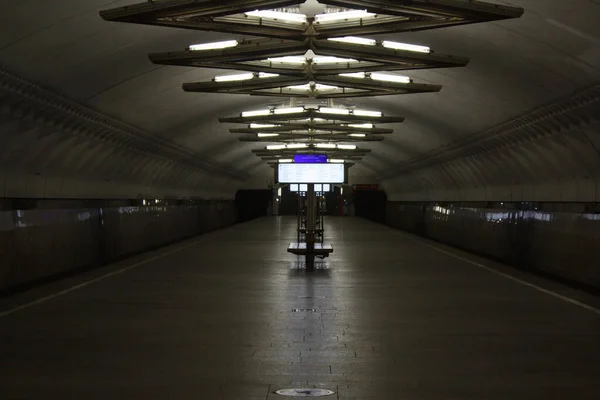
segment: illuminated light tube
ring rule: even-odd
[[[350,114],[350,110],[347,109],[335,108],[321,107],[323,108],[319,108],[319,112],[330,114],[343,115],[348,115]]]
[[[287,89],[292,90],[309,90],[313,89],[313,88],[310,84],[307,84],[303,85],[289,86],[285,88]],[[338,89],[338,87],[337,86],[333,86],[321,84],[315,84],[314,87],[315,90],[329,90]]]
[[[355,128],[374,129],[374,125],[372,124],[366,123],[364,124],[350,124],[347,126]]]
[[[278,162],[281,163],[293,163],[293,159],[279,159]]]
[[[345,163],[345,160],[343,159],[330,159],[329,162],[332,163]]]
[[[373,46],[377,44],[376,40],[372,39],[363,38],[350,36],[346,36],[348,37],[330,38],[328,40],[347,43],[364,45],[368,45]]]
[[[274,111],[275,114],[291,114],[302,113],[305,111],[304,107],[295,107],[291,108],[276,108]]]
[[[280,135],[276,133],[259,133],[258,132],[257,137],[261,138],[266,137],[276,137]]]
[[[264,116],[272,114],[271,113],[271,110],[266,109],[268,110],[264,110],[250,111],[242,112],[242,117]]]
[[[198,51],[207,50],[222,49],[234,47],[238,46],[239,42],[236,40],[229,40],[227,41],[215,42],[202,44],[190,45],[189,48],[190,51]]]
[[[374,80],[384,81],[385,82],[406,83],[410,83],[412,82],[411,78],[406,76],[389,74],[379,73],[375,72],[368,74],[364,72],[358,72],[356,73],[343,73],[339,75],[343,77],[348,77],[361,79],[365,79],[369,77]]]
[[[343,77],[347,77],[363,79],[367,77],[366,73],[364,72],[358,72],[354,73],[346,73],[338,74]]]
[[[341,20],[352,19],[358,19],[368,17],[372,17],[377,14],[367,12],[367,10],[351,10],[353,11],[337,12],[331,13],[327,13],[315,15],[315,22],[328,22]]]
[[[426,46],[415,45],[397,42],[389,41],[383,41],[382,43],[383,47],[398,50],[403,50],[416,52],[427,53],[431,52],[430,48]]]
[[[353,113],[354,115],[358,116],[377,117],[381,117],[384,115],[380,112],[376,111],[358,110],[354,110]]]
[[[335,144],[327,143],[317,143],[316,146],[318,148],[336,148],[336,146]]]
[[[259,74],[259,78],[263,78],[276,77],[280,76],[279,74],[275,74],[271,73],[260,72]]]
[[[313,58],[313,63],[317,64],[321,64],[342,63],[349,63],[358,62],[357,60],[348,58],[342,58],[331,56],[318,56]]]
[[[366,137],[366,134],[351,134],[348,136],[353,137]]]
[[[249,80],[255,77],[252,73],[247,73],[245,74],[230,75],[224,76],[218,76],[214,78],[215,83],[216,82],[221,82],[238,81]]]
[[[297,64],[303,64],[307,63],[307,61],[306,57],[302,56],[286,56],[282,57],[268,58],[267,61],[272,62],[278,63]]]
[[[284,145],[271,145],[266,147],[267,150],[281,150],[286,148],[286,146]]]
[[[398,75],[385,74],[381,73],[371,73],[371,79],[387,82],[406,83],[411,83],[412,81],[410,77]]]
[[[290,144],[286,145],[286,148],[291,149],[307,148],[308,146],[307,144],[303,143],[292,143],[294,144]]]
[[[354,145],[337,145],[338,150],[339,149],[346,150],[354,150],[358,147]]]
[[[277,19],[290,22],[305,23],[307,22],[307,16],[303,14],[291,13],[283,12],[279,12],[271,10],[255,10],[257,11],[246,12],[245,14],[248,16],[263,18]]]
[[[261,128],[272,128],[277,126],[278,125],[270,124],[262,124],[252,123],[251,125],[250,123],[250,128],[260,129]]]

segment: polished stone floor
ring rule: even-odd
[[[317,271],[306,273],[296,257],[285,252],[288,243],[294,240],[295,218],[270,218],[257,220],[164,249],[0,301],[0,399],[229,399],[260,400],[286,399],[273,393],[278,389],[300,387],[328,388],[336,393],[329,398],[349,399],[432,400],[445,399],[468,400],[600,399],[600,314],[562,298],[519,283],[464,260],[470,255],[453,250],[436,251],[438,246],[360,219],[334,217],[326,221],[327,236],[335,251]],[[5,312],[42,297],[36,305]],[[545,282],[535,278],[535,286]]]

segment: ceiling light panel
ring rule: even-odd
[[[521,17],[524,11],[522,8],[512,7],[478,1],[450,0],[406,0],[395,2],[388,1],[327,0],[327,5],[353,10],[346,13],[320,14],[312,24],[303,14],[274,11],[301,4],[305,1],[276,0],[252,1],[234,0],[225,2],[221,0],[200,1],[146,1],[131,5],[101,11],[100,16],[107,21],[111,21],[192,29],[204,31],[213,31],[250,36],[259,36],[303,41],[310,32],[319,37],[338,37],[413,31],[438,28]]]

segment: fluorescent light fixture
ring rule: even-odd
[[[315,15],[315,22],[327,22],[343,20],[350,19],[358,19],[368,17],[372,17],[377,14],[372,13],[368,13],[367,10],[353,10],[351,11],[337,12],[327,13]]]
[[[349,58],[342,58],[331,56],[317,56],[312,59],[314,64],[321,64],[342,63],[348,63],[357,62],[357,60]]]
[[[354,150],[358,147],[354,145],[344,145],[340,144],[336,146],[338,149],[347,150]]]
[[[357,128],[369,129],[373,129],[374,127],[374,125],[372,124],[367,123],[363,124],[351,124],[347,125],[350,127]]]
[[[310,84],[306,84],[304,85],[288,86],[287,89],[294,90],[310,90],[313,88]],[[333,86],[321,84],[317,84],[313,86],[315,90],[327,90],[338,89],[338,87],[337,86]]]
[[[349,109],[335,108],[321,107],[320,109],[319,107],[319,112],[330,114],[343,115],[347,115],[351,114]]]
[[[347,36],[345,37],[333,38],[329,38],[328,40],[347,43],[365,45],[370,45],[372,46],[377,44],[376,40],[372,39],[363,38],[359,37]]]
[[[279,159],[278,162],[281,163],[292,163],[293,161],[293,159]]]
[[[317,143],[316,146],[318,148],[336,148],[336,146],[335,144],[327,143]]]
[[[371,73],[371,79],[388,82],[403,83],[411,83],[411,78],[406,76],[388,74],[380,73]]]
[[[353,73],[343,73],[338,75],[345,77],[358,78],[363,79],[367,77],[367,76],[365,72],[357,72]]]
[[[353,137],[366,137],[366,134],[358,133],[360,134],[351,134],[348,136]]]
[[[245,15],[262,18],[276,19],[289,22],[306,23],[307,19],[306,15],[302,14],[293,13],[281,12],[270,10],[255,10],[257,11],[246,12]]]
[[[218,76],[214,78],[214,82],[218,82],[239,81],[248,80],[253,78],[255,76],[251,73],[247,73],[243,74],[232,75],[222,76]]]
[[[192,45],[188,46],[190,51],[198,51],[207,50],[222,49],[234,47],[240,43],[236,40],[228,40],[226,41],[200,44]]]
[[[266,109],[268,110],[264,110],[250,111],[242,112],[242,117],[264,116],[272,114],[271,113],[271,110]]]
[[[291,149],[307,148],[308,146],[307,144],[303,143],[294,143],[286,145],[286,148]]]
[[[281,150],[286,148],[286,146],[284,145],[271,145],[266,147],[267,150]]]
[[[274,111],[274,113],[279,115],[282,114],[291,114],[302,113],[305,111],[304,107],[294,107],[290,108],[276,108]]]
[[[347,77],[363,79],[369,78],[376,80],[388,82],[403,83],[411,83],[411,78],[406,76],[389,74],[374,72],[372,73],[359,72],[355,73],[345,73],[339,74],[340,76]]]
[[[259,72],[259,78],[264,78],[275,77],[279,76],[279,74],[267,73],[263,72]]]
[[[345,163],[345,160],[343,159],[330,159],[329,162],[332,163]]]
[[[252,123],[251,125],[250,123],[250,128],[258,129],[263,128],[272,128],[277,126],[278,125],[270,124],[262,124]]]
[[[397,50],[403,50],[417,52],[426,53],[430,53],[431,49],[426,46],[415,45],[397,42],[389,41],[383,41],[382,44],[384,47]]]
[[[281,197],[282,195],[282,188],[278,188],[278,197]]]
[[[282,57],[268,58],[267,61],[277,63],[298,64],[303,64],[307,63],[307,61],[306,57],[302,56],[286,56]]]
[[[258,132],[257,137],[261,138],[268,137],[276,137],[280,135],[276,133],[259,133]]]
[[[354,115],[358,116],[377,117],[382,117],[383,114],[381,112],[375,111],[359,110],[355,109],[353,112]]]

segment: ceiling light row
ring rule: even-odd
[[[386,40],[380,41],[373,39],[359,37],[347,36],[346,37],[328,38],[329,41],[339,42],[369,46],[375,46],[379,44],[386,48],[397,50],[409,51],[423,53],[431,53],[430,47],[405,43]],[[303,56],[285,56],[281,57],[268,58],[267,60],[273,62],[296,64],[301,64],[306,63],[310,60],[314,63],[318,63],[322,64],[326,63],[345,62],[354,62],[358,61],[350,58],[340,58],[332,56],[316,56],[311,59]],[[230,48],[238,46],[240,42],[236,40],[229,40],[216,42],[191,45],[187,48],[191,51],[199,51],[216,50]]]
[[[343,159],[329,159],[328,162],[331,163],[344,163],[347,161]],[[292,163],[295,161],[292,159],[278,159],[278,162],[281,163]]]
[[[383,113],[378,111],[374,111],[355,109],[324,107],[320,107],[311,110],[315,110],[321,113],[339,115],[349,115],[371,117],[378,118],[383,117]],[[299,114],[310,110],[312,108],[298,107],[291,107],[289,108],[278,108],[250,111],[245,111],[241,113],[241,117],[251,117],[273,115],[278,115]],[[373,124],[349,124],[350,127],[366,128],[370,129],[374,128]],[[274,127],[277,125],[265,124],[251,124],[251,128],[267,128]]]
[[[367,12],[367,10],[352,10],[348,11],[329,13],[319,14],[315,15],[314,20],[315,23],[326,23],[335,22],[343,20],[359,20],[365,18],[377,17],[377,14]],[[310,22],[308,18],[305,14],[282,12],[271,10],[255,10],[257,11],[246,12],[245,15],[251,17],[266,18],[270,19],[302,24]]]
[[[353,145],[346,145],[330,143],[318,143],[313,145],[314,147],[324,149],[329,149],[350,150],[356,150],[357,146]],[[293,144],[281,145],[271,145],[266,147],[267,150],[272,150],[295,149],[301,149],[310,147],[308,143],[291,143]]]

